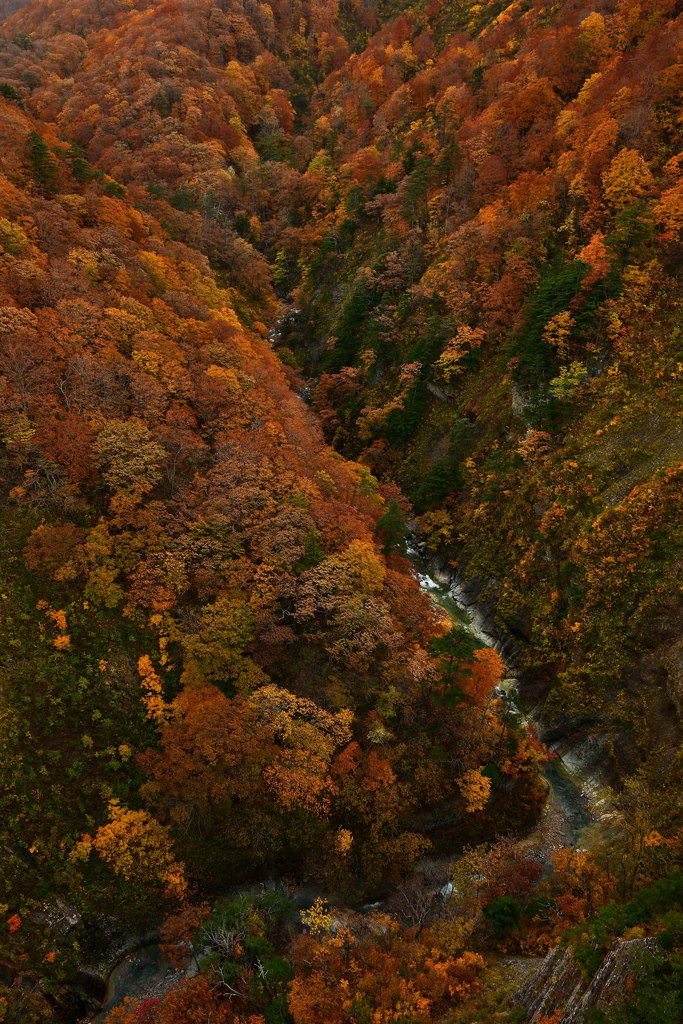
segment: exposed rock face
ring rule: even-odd
[[[426,561],[431,577],[449,589],[451,596],[467,612],[474,634],[497,651],[507,666],[510,677],[505,681],[521,694],[526,717],[535,724],[540,739],[557,753],[568,769],[594,788],[613,785],[618,774],[614,767],[614,749],[625,751],[629,741],[627,736],[609,729],[607,723],[598,721],[593,717],[548,716],[545,709],[545,694],[531,692],[527,680],[518,676],[524,647],[529,641],[529,625],[522,613],[514,620],[501,622],[496,613],[495,598],[490,595],[495,589],[495,581],[479,577],[465,580],[461,572],[454,573],[449,564],[429,554],[418,541],[416,545]]]
[[[484,642],[494,648],[504,661],[512,673],[520,660],[521,650],[519,642],[512,634],[512,629],[506,631],[496,623],[495,610],[492,605],[483,599],[482,594],[487,581],[482,577],[465,581],[459,573],[454,574],[451,567],[436,557],[430,556],[426,549],[418,542],[416,546],[421,551],[433,579],[450,589],[451,595],[460,606],[465,609],[470,619],[472,632]]]
[[[614,780],[614,773],[611,769],[613,744],[623,745],[623,740],[620,734],[612,732],[598,733],[591,721],[584,724],[581,720],[568,719],[564,731],[557,733],[557,722],[549,726],[543,718],[541,710],[537,715],[532,711],[530,717],[536,722],[539,738],[553,749],[568,769],[583,780],[588,785],[594,788],[612,784]]]
[[[429,392],[441,402],[448,405],[454,405],[454,399],[452,394],[442,388],[431,382],[427,382],[426,387]]]
[[[511,405],[514,415],[519,418],[523,418],[528,409],[534,404],[531,399],[519,385],[513,383],[511,390]]]
[[[531,1024],[540,1018],[559,1013],[558,1024],[582,1024],[586,1012],[590,1007],[605,1011],[619,1003],[628,989],[628,982],[637,972],[641,955],[654,952],[655,939],[619,940],[603,960],[592,980],[588,982],[573,957],[571,949],[556,948],[549,953],[539,968],[520,988],[514,997],[516,1002],[523,1007]]]

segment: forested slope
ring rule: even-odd
[[[4,23],[0,45],[0,378],[3,688],[1,834],[4,854],[1,1007],[14,1020],[75,1019],[86,1012],[79,969],[113,921],[142,930],[170,913],[169,944],[192,940],[216,899],[239,881],[287,876],[356,903],[401,883],[391,914],[354,920],[346,933],[320,903],[309,912],[307,935],[293,938],[291,906],[270,895],[219,907],[195,940],[209,965],[160,1005],[122,1009],[120,1024],[193,1021],[314,1024],[451,1020],[497,1013],[494,982],[481,983],[485,952],[543,953],[573,925],[577,952],[593,970],[596,951],[642,922],[675,947],[681,876],[659,882],[680,859],[681,316],[681,14],[670,0],[613,3],[353,4],[45,0],[28,4]],[[523,697],[542,703],[549,737],[591,731],[602,739],[605,770],[622,785],[622,816],[603,854],[560,852],[541,874],[539,859],[501,834],[530,824],[544,797],[537,771],[549,754],[492,693],[504,666],[437,618],[402,558],[406,517],[414,516],[431,552],[473,587],[520,645]],[[434,890],[402,882],[426,853],[467,849],[452,915],[435,916]],[[668,951],[652,984],[672,986]]]
[[[465,579],[475,580],[503,629],[521,641],[527,697],[532,701],[551,693],[545,715],[561,729],[594,723],[602,734],[614,730],[620,771],[659,747],[678,743],[681,707],[680,637],[681,353],[680,339],[681,177],[681,18],[674,3],[575,4],[419,5],[385,25],[365,49],[323,83],[315,99],[314,136],[323,146],[314,160],[324,182],[314,246],[295,247],[284,233],[276,266],[301,307],[291,331],[298,361],[319,378],[312,401],[336,446],[397,479],[415,500],[431,550],[447,554]]]
[[[264,335],[276,306],[267,279],[245,292],[213,271],[206,254],[178,239],[76,146],[30,115],[11,86],[0,99],[3,148],[0,163],[2,478],[3,793],[0,799],[4,864],[2,900],[7,923],[3,944],[7,1013],[70,1016],[87,1009],[76,1001],[78,966],[105,939],[107,919],[140,929],[189,898],[211,897],[235,882],[286,872],[356,898],[399,879],[431,845],[435,818],[461,824],[460,842],[534,814],[542,795],[534,770],[544,753],[522,729],[505,729],[503,708],[488,698],[503,669],[496,656],[446,636],[428,648],[445,631],[397,552],[404,534],[395,487],[382,491],[367,467],[344,460],[326,447],[313,415],[298,398]],[[499,764],[497,797],[480,768]]]
[[[175,237],[204,252],[228,284],[259,301],[269,294],[269,267],[280,295],[295,293],[296,316],[283,325],[280,353],[317,378],[313,404],[333,444],[404,486],[417,506],[429,543],[482,583],[505,628],[524,641],[529,696],[553,692],[552,706],[617,734],[631,764],[662,740],[681,697],[669,655],[681,622],[674,596],[680,549],[670,529],[678,514],[680,449],[679,286],[681,207],[680,133],[681,25],[674,3],[605,3],[588,13],[579,4],[418,5],[398,15],[345,12],[332,5],[266,7],[193,3],[78,6],[56,1],[28,7],[13,18],[2,72],[36,116],[51,121],[101,169],[127,185],[136,204],[160,218]],[[362,36],[385,21],[364,47]]]

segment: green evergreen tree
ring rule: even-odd
[[[428,653],[438,661],[444,690],[441,699],[442,703],[453,708],[466,700],[466,694],[458,682],[464,677],[471,674],[475,651],[481,646],[474,636],[461,627],[452,627],[444,636],[433,638],[428,645]]]
[[[387,509],[377,522],[376,527],[376,532],[383,544],[383,555],[388,556],[394,549],[404,555],[406,551],[406,541],[409,531],[403,514],[396,500],[392,499],[388,504]]]
[[[0,94],[7,99],[17,103],[22,109],[24,105],[20,94],[9,83],[0,82]]]
[[[82,183],[88,182],[95,176],[95,172],[87,159],[85,152],[79,145],[72,144],[66,154],[71,166],[71,170],[76,180]]]
[[[29,162],[35,177],[45,191],[52,192],[57,191],[58,163],[43,138],[34,130],[28,135],[28,148]]]
[[[18,32],[12,38],[12,43],[21,49],[26,50],[32,50],[34,47],[33,41],[30,35],[25,32]]]
[[[491,931],[496,939],[503,939],[518,927],[522,914],[522,909],[518,900],[510,895],[503,895],[495,900],[484,909],[484,917]]]

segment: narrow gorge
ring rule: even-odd
[[[679,1024],[683,1016],[683,603],[683,349],[683,13],[674,0],[146,0],[0,0],[0,986],[0,1020],[12,1024],[604,1024]]]

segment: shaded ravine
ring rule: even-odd
[[[125,998],[159,998],[185,977],[189,976],[187,970],[174,967],[162,958],[157,939],[139,940],[138,946],[132,939],[130,951],[121,956],[109,971],[106,981],[106,993],[99,1012],[92,1018],[92,1024],[100,1024],[105,1020],[108,1013],[123,1002]]]
[[[519,841],[537,848],[544,859],[548,859],[553,850],[561,847],[582,845],[587,830],[596,820],[581,779],[569,770],[560,758],[546,764],[542,774],[548,786],[548,796],[545,808],[534,831]],[[128,998],[160,997],[188,973],[174,968],[162,960],[157,942],[148,935],[137,943],[132,939],[126,952],[118,958],[109,971],[106,980],[106,994],[99,1012],[92,1018],[93,1024],[102,1024],[108,1012]],[[421,588],[448,619],[473,635],[482,645],[495,648],[505,658],[496,639],[477,624],[470,610],[458,601],[456,581],[435,579],[417,545],[411,544],[407,552],[414,567],[413,572]],[[500,694],[512,711],[526,721],[515,700],[517,679],[511,674],[501,685]],[[253,884],[244,889],[254,889]]]
[[[596,822],[596,813],[583,780],[567,766],[560,755],[555,752],[557,756],[545,766],[541,774],[548,785],[548,799],[537,828],[528,839],[529,844],[540,840],[553,848],[564,846],[581,846],[586,837],[586,830]],[[500,695],[507,703],[509,708],[525,723],[534,722],[519,709],[516,698],[517,679],[506,659],[504,650],[496,637],[486,631],[475,619],[471,610],[458,600],[458,585],[455,579],[443,578],[437,581],[431,573],[427,558],[422,553],[416,541],[408,545],[408,555],[414,567],[414,574],[422,590],[428,594],[433,604],[445,613],[450,620],[466,630],[484,645],[496,649],[510,674],[501,682]]]

